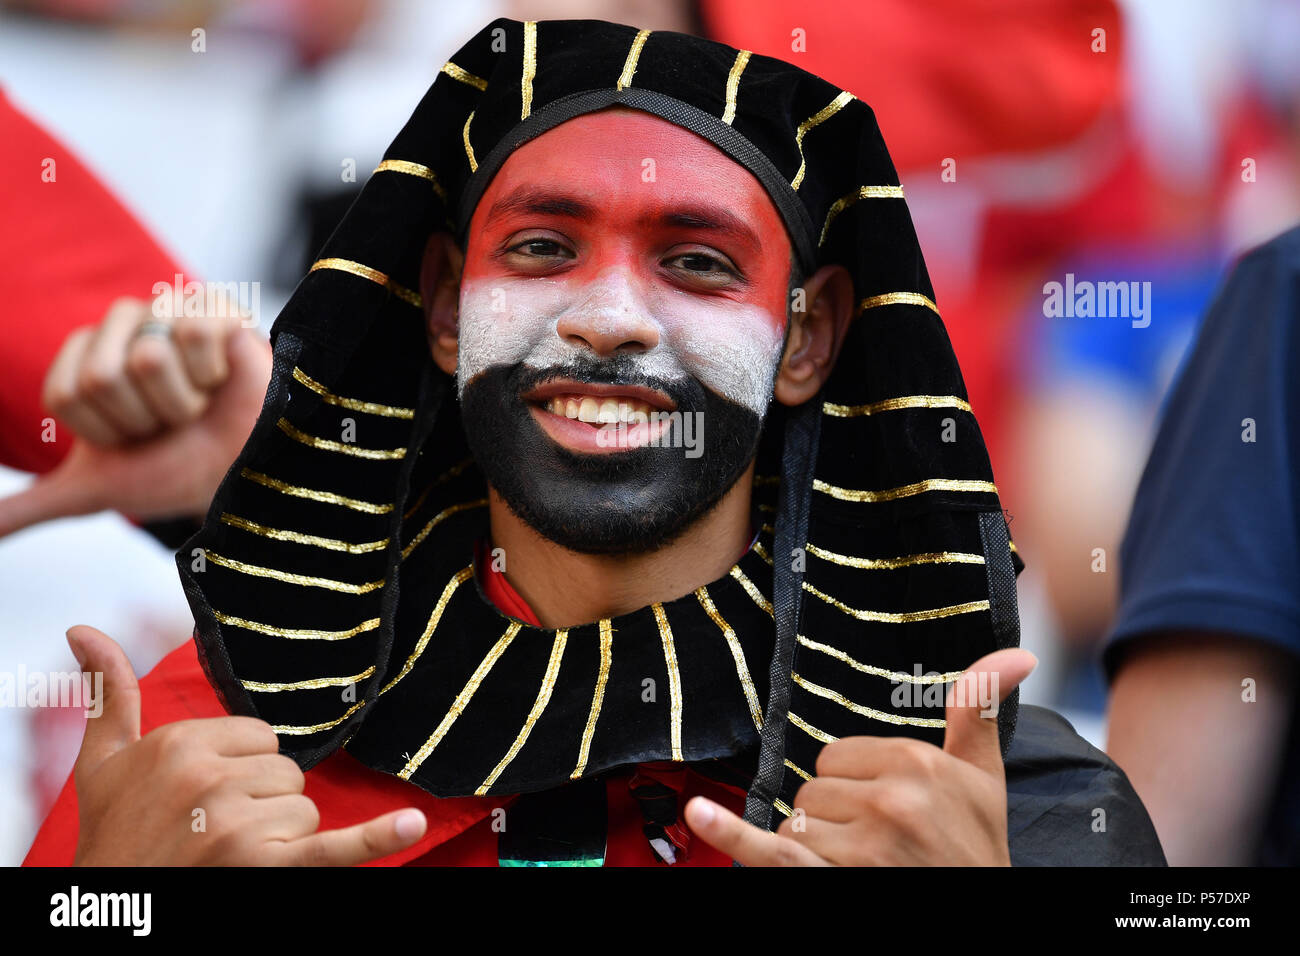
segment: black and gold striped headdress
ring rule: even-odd
[[[922,700],[986,652],[1018,643],[1014,556],[983,443],[937,308],[902,190],[871,110],[852,94],[785,63],[693,37],[591,21],[524,23],[498,19],[473,38],[443,69],[274,325],[274,373],[260,420],[215,499],[205,527],[178,555],[205,668],[231,712],[261,716],[277,728],[284,751],[308,767],[342,746],[368,765],[442,795],[538,791],[624,763],[665,759],[696,761],[745,753],[755,757],[746,818],[774,828],[826,743],[840,736],[906,734],[941,743],[944,713]],[[422,252],[432,231],[463,232],[488,182],[515,148],[568,119],[616,104],[652,113],[706,138],[759,179],[782,217],[805,272],[834,261],[851,271],[860,307],[824,394],[799,409],[772,407],[759,460],[760,540],[726,576],[684,597],[581,627],[544,631],[502,615],[477,586],[470,553],[485,526],[485,481],[466,449],[453,383],[430,359],[417,291]],[[1016,723],[1014,700],[999,715],[1004,752]],[[641,693],[647,676],[664,689],[652,704]]]

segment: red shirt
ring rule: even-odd
[[[0,223],[0,285],[6,299],[0,314],[0,331],[4,338],[5,370],[0,379],[0,464],[42,474],[56,467],[71,446],[72,432],[60,423],[51,442],[41,422],[48,416],[41,403],[42,382],[51,363],[72,330],[100,323],[115,299],[125,295],[150,300],[155,282],[172,282],[175,274],[184,272],[104,186],[70,151],[12,106],[0,90]]]

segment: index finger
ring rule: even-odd
[[[205,746],[218,755],[232,757],[277,753],[279,749],[279,738],[269,724],[259,719],[245,716],[227,716],[211,718],[196,718],[163,725],[152,732],[175,736],[186,745]]]
[[[803,845],[789,838],[763,830],[743,820],[727,809],[703,797],[697,796],[688,802],[685,809],[687,823],[700,838],[745,866],[829,866],[828,862]]]
[[[322,831],[295,840],[282,842],[272,861],[274,865],[325,866],[352,866],[382,858],[412,846],[424,835],[427,824],[423,813],[412,807],[389,813],[352,827]]]

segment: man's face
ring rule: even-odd
[[[779,365],[786,327],[791,248],[783,223],[758,180],[706,140],[649,114],[616,108],[570,120],[521,147],[504,163],[479,202],[470,225],[459,303],[458,386],[468,441],[488,480],[512,509],[539,533],[573,550],[596,553],[652,550],[668,542],[719,500],[752,461]]]

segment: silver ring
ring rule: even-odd
[[[170,338],[172,334],[172,325],[168,322],[156,320],[148,320],[141,324],[135,331],[133,337],[139,337],[147,335],[159,336],[165,338]]]

